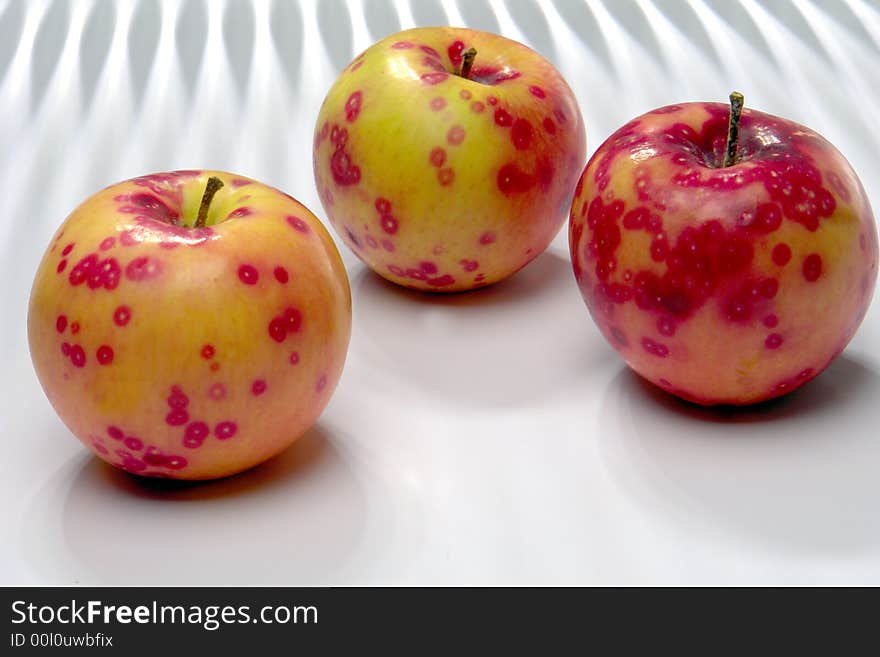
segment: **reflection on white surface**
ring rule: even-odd
[[[638,383],[601,339],[587,316],[568,267],[566,235],[512,281],[471,295],[433,297],[396,290],[369,273],[343,248],[354,292],[354,333],[345,375],[317,429],[277,461],[236,478],[202,486],[165,489],[136,482],[89,459],[52,413],[30,367],[25,336],[26,302],[35,267],[52,232],[78,202],[110,183],[150,171],[202,167],[233,170],[278,186],[321,214],[310,171],[313,122],[325,92],[350,58],[390,32],[415,25],[456,24],[500,32],[535,47],[559,66],[581,102],[591,154],[619,125],[651,108],[688,100],[725,99],[732,88],[744,91],[748,106],[794,119],[817,130],[838,146],[860,174],[875,208],[880,208],[875,109],[880,103],[880,8],[874,0],[419,0],[129,1],[0,0],[0,189],[4,190],[0,235],[0,341],[6,354],[0,408],[2,519],[0,526],[0,583],[343,583],[760,583],[767,582],[880,583],[880,519],[876,516],[878,446],[872,432],[880,386],[880,319],[874,307],[843,360],[791,399],[728,416],[683,406]]]
[[[654,388],[629,371],[622,371],[611,383],[604,403],[608,421],[601,449],[611,471],[626,493],[648,515],[679,523],[684,531],[693,526],[707,526],[734,539],[740,534],[800,556],[835,554],[872,555],[880,548],[880,523],[876,502],[880,497],[880,480],[875,476],[880,453],[875,427],[859,422],[840,423],[842,417],[858,418],[880,386],[880,375],[843,355],[816,382],[797,393],[750,409],[707,409],[680,402]]]

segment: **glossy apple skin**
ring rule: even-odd
[[[583,120],[571,89],[551,63],[526,46],[493,34],[457,28],[418,28],[395,34],[369,47],[343,72],[329,92],[319,113],[314,140],[314,175],[321,199],[332,226],[357,256],[384,278],[413,289],[451,292],[484,286],[510,276],[542,252],[565,222],[575,181],[585,162],[585,136]],[[473,47],[478,51],[470,80],[456,75],[463,50]]]
[[[88,198],[62,224],[43,257],[32,288],[28,318],[29,345],[35,370],[48,398],[64,423],[88,448],[113,465],[139,475],[185,479],[208,479],[228,475],[258,464],[285,449],[316,421],[340,378],[350,334],[351,308],[348,280],[336,248],[323,226],[304,206],[278,190],[244,177],[222,172],[200,171],[149,175],[113,185]],[[212,200],[206,228],[191,229],[207,180],[212,175],[226,183]]]
[[[799,124],[746,108],[740,125],[740,158],[733,166],[722,168],[729,113],[728,106],[714,103],[690,103],[661,108],[635,119],[613,134],[593,155],[577,186],[570,216],[570,249],[575,276],[590,313],[606,338],[636,373],[680,397],[701,404],[751,404],[793,391],[820,373],[846,347],[867,311],[877,278],[878,247],[875,220],[861,183],[844,157],[823,137]]]

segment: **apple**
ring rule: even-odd
[[[185,479],[214,479],[249,468],[284,450],[316,421],[340,378],[350,336],[351,306],[348,278],[332,239],[312,213],[286,193],[245,177],[215,171],[178,171],[139,177],[113,185],[95,194],[72,212],[57,231],[38,268],[31,293],[28,316],[29,344],[35,370],[48,398],[64,423],[88,448],[113,465],[139,475]]]
[[[462,291],[495,283],[525,266],[545,249],[565,221],[575,181],[586,159],[584,124],[572,90],[551,63],[526,46],[494,34],[460,28],[437,27],[411,29],[386,37],[355,58],[332,86],[320,110],[314,137],[314,175],[321,200],[332,226],[357,256],[382,277],[409,288],[434,291]]]
[[[700,404],[750,404],[792,392],[819,374],[848,345],[867,310],[877,278],[878,245],[876,227],[866,194],[851,166],[834,146],[811,129],[777,116],[742,108],[742,95],[733,93],[730,106],[716,103],[688,103],[660,108],[634,119],[609,137],[591,158],[576,188],[570,216],[570,249],[575,276],[590,313],[605,337],[637,374],[678,396]]]

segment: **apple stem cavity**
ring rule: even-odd
[[[472,69],[477,52],[475,48],[471,47],[466,50],[462,53],[462,60],[460,69],[458,75],[463,78],[468,79]]]
[[[729,94],[730,106],[730,112],[725,156],[723,162],[723,167],[729,167],[736,163],[737,159],[738,139],[739,125],[744,103],[744,97],[742,93],[734,91]]]
[[[197,218],[194,224],[193,228],[201,228],[205,226],[207,218],[209,207],[215,194],[225,185],[219,178],[213,176],[208,179],[198,212]]]

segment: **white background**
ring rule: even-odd
[[[323,217],[311,176],[313,119],[328,87],[351,57],[388,33],[417,24],[465,24],[524,41],[555,62],[577,93],[587,125],[589,154],[622,123],[656,106],[688,100],[724,100],[731,89],[744,91],[749,106],[794,119],[820,131],[841,149],[859,173],[875,208],[879,208],[880,6],[876,0],[647,0],[461,1],[383,0],[264,2],[185,2],[0,1],[0,346],[0,584],[525,584],[880,583],[880,311],[875,304],[847,351],[810,386],[776,403],[736,412],[697,409],[661,394],[629,373],[589,320],[571,273],[564,230],[545,255],[509,281],[469,295],[427,296],[397,289],[372,275],[342,247],[353,290],[355,328],[341,385],[317,426],[280,458],[240,476],[199,486],[145,483],[101,464],[73,438],[51,409],[32,370],[26,340],[26,308],[32,277],[52,232],[80,201],[107,184],[143,173],[181,168],[220,168],[245,174],[287,190]]]

